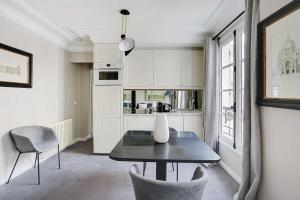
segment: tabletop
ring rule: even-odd
[[[152,162],[167,162],[190,163],[214,163],[220,161],[220,157],[194,133],[185,131],[181,132],[174,131],[170,133],[169,141],[163,144],[157,143],[154,140],[152,131],[128,131],[119,142],[111,152],[109,156],[111,159],[119,161],[129,161]]]

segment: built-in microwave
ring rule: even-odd
[[[123,85],[123,70],[121,69],[113,69],[101,68],[97,68],[99,69],[94,69],[94,85]]]
[[[94,63],[94,69],[122,69],[123,67],[122,63]]]

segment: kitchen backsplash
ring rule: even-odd
[[[123,99],[124,99],[123,105],[124,109],[124,113],[149,113],[153,112],[158,111],[158,106],[159,102],[163,103],[164,107],[168,107],[168,109],[179,110],[202,110],[202,106],[203,90],[124,90],[124,95]],[[134,106],[131,105],[134,104]],[[168,110],[163,110],[166,111]]]

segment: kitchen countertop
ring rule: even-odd
[[[175,111],[165,112],[154,112],[151,114],[136,114],[128,113],[130,114],[125,113],[122,115],[127,116],[155,116],[159,114],[174,115],[202,115],[202,111],[198,110],[194,111],[184,110],[173,110]]]

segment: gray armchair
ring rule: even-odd
[[[15,168],[21,154],[26,153],[36,153],[34,168],[36,165],[37,162],[38,164],[38,184],[40,184],[40,166],[39,157],[40,153],[42,153],[57,147],[58,153],[58,165],[60,170],[60,161],[59,146],[59,142],[55,134],[54,130],[51,129],[51,128],[39,126],[24,126],[26,127],[21,127],[11,130],[10,134],[14,144],[19,153],[16,161],[14,165],[11,173],[7,182],[8,185]]]
[[[131,167],[130,172],[131,179],[133,184],[136,200],[171,200],[169,199],[176,200],[200,200],[203,194],[205,186],[208,180],[207,172],[201,167],[197,167],[195,171],[191,181],[185,182],[169,182],[149,179],[144,177],[140,175],[139,170],[136,164]]]

